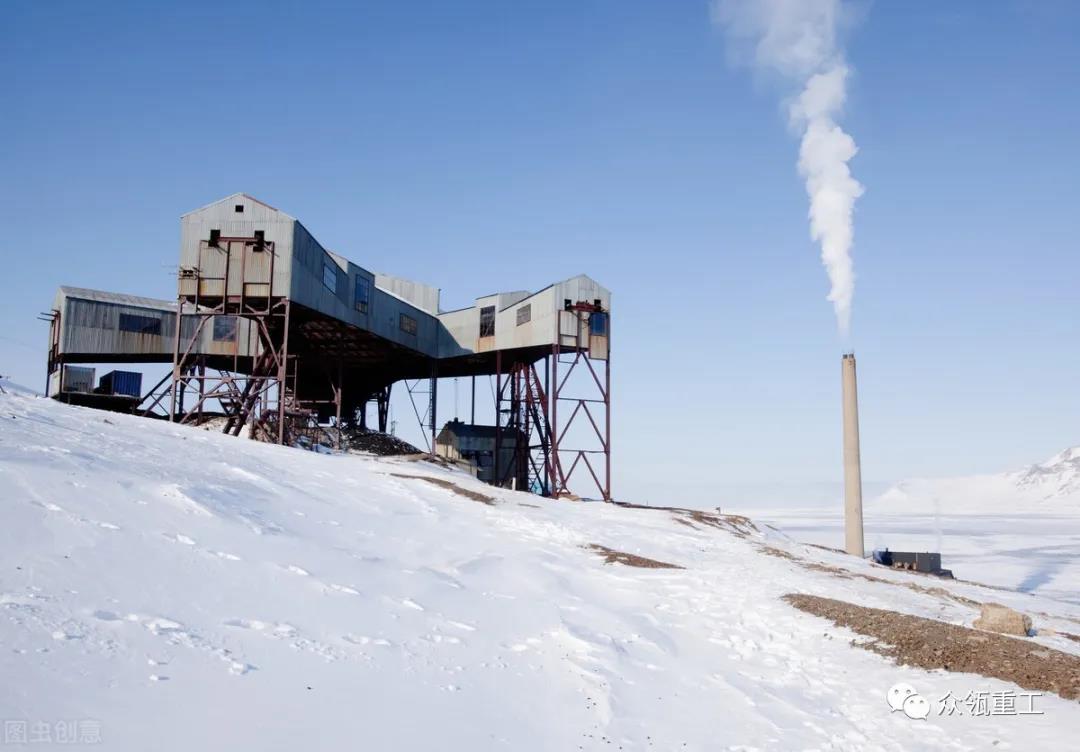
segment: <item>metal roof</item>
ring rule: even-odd
[[[459,438],[471,438],[494,439],[496,436],[496,427],[491,425],[476,425],[457,420],[453,420],[446,423],[440,433],[447,432],[451,433]],[[507,427],[502,427],[502,435],[505,437],[513,435],[514,430]]]
[[[273,211],[281,214],[288,219],[295,221],[295,218],[268,204],[248,194],[242,192],[238,192],[209,203],[196,209],[192,210],[181,215],[183,217],[200,212],[211,207],[221,203],[234,200],[238,197],[245,198],[261,205]]]
[[[176,309],[176,302],[97,290],[62,285],[59,289],[60,294],[68,298],[74,298],[93,301],[158,309],[172,311]]]

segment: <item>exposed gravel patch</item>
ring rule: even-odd
[[[662,569],[684,569],[684,567],[677,565],[612,549],[596,544],[590,544],[586,548],[602,555],[607,564],[618,563],[628,566],[643,568]]]
[[[467,498],[490,506],[494,506],[496,501],[494,497],[466,488],[462,487],[451,481],[436,477],[398,473],[390,473],[395,477],[421,480],[449,490],[459,495]]]
[[[1009,681],[1027,690],[1052,692],[1071,700],[1080,699],[1080,657],[1052,649],[1027,640],[969,628],[887,610],[870,608],[842,601],[805,594],[786,594],[783,599],[798,609],[830,620],[872,640],[852,642],[858,646],[894,659],[901,665],[911,665],[930,670],[936,669],[975,674]]]

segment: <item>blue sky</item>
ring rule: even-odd
[[[808,236],[806,195],[795,167],[798,145],[783,116],[784,87],[731,64],[724,35],[711,24],[708,2],[230,3],[6,2],[0,10],[0,218],[3,222],[0,372],[37,388],[43,383],[46,330],[35,318],[61,283],[172,298],[180,213],[236,191],[246,191],[300,218],[322,243],[366,266],[440,286],[446,309],[498,289],[535,288],[583,271],[614,290],[615,488],[619,496],[676,502],[730,501],[733,488],[829,486],[840,478],[839,341],[817,249]],[[1080,441],[1080,258],[1077,237],[1080,200],[1080,5],[1070,2],[862,2],[846,48],[853,73],[843,125],[861,148],[851,167],[867,190],[856,206],[853,346],[859,356],[864,478],[883,483],[909,476],[996,471],[1035,461]]]

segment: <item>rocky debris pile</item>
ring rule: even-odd
[[[343,432],[347,449],[351,451],[363,452],[383,456],[412,455],[425,453],[424,451],[393,435],[372,430],[348,429]]]

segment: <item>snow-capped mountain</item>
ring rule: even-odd
[[[889,489],[873,501],[872,508],[885,512],[936,512],[951,514],[959,513],[1004,512],[1080,513],[1080,447],[1072,447],[1043,462],[1019,470],[995,474],[947,478],[914,479],[901,482]]]
[[[1065,450],[1043,463],[1037,464],[1016,473],[1014,481],[1017,488],[1037,494],[1044,500],[1059,499],[1080,494],[1080,446]]]

